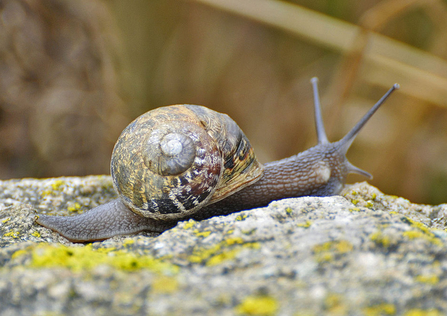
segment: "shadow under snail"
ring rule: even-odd
[[[85,242],[102,240],[118,235],[133,234],[144,231],[161,232],[174,226],[178,221],[191,218],[200,219],[265,206],[272,201],[290,197],[309,196],[327,196],[339,194],[349,173],[356,173],[372,178],[370,174],[352,165],[346,158],[346,153],[358,133],[385,100],[399,85],[395,84],[340,141],[330,143],[327,138],[322,119],[316,77],[312,81],[315,104],[315,116],[318,145],[294,156],[262,165],[256,159],[254,151],[245,135],[235,122],[228,116],[198,105],[175,105],[163,107],[147,112],[136,119],[125,128],[114,147],[111,159],[111,171],[114,187],[120,197],[106,204],[98,206],[83,214],[69,217],[40,215],[37,219],[37,223],[57,232],[72,242]]]

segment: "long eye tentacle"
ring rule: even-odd
[[[315,122],[315,123],[317,134],[318,143],[321,144],[329,144],[329,142],[326,134],[324,125],[321,112],[321,108],[319,95],[318,88],[318,78],[314,76],[311,80],[311,81],[313,88],[314,100]]]
[[[359,121],[338,143],[338,148],[341,152],[346,153],[354,140],[362,128],[379,108],[384,102],[391,94],[395,90],[399,89],[399,84],[395,83],[382,97]]]

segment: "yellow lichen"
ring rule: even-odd
[[[343,254],[352,251],[353,245],[349,241],[343,240],[338,241],[328,242],[321,244],[316,245],[313,247],[313,251],[316,257],[317,262],[324,262],[331,261],[334,257],[334,255],[339,254]]]
[[[211,249],[197,250],[193,251],[193,254],[189,256],[188,260],[193,263],[200,263],[206,260],[217,253],[221,248],[222,246],[219,244],[209,248]]]
[[[240,237],[231,237],[233,238],[229,238],[224,241],[229,245],[237,244],[241,244],[245,241]]]
[[[247,216],[248,215],[240,215],[236,216],[235,220],[237,221],[241,221],[245,219]]]
[[[437,275],[431,274],[429,275],[420,275],[416,277],[416,281],[421,283],[425,283],[430,285],[434,285],[438,283],[439,281],[439,279]]]
[[[12,254],[11,259],[15,259],[28,253],[28,251],[24,249],[16,251]]]
[[[35,237],[40,238],[41,236],[39,232],[38,231],[34,231],[31,235]]]
[[[385,304],[380,304],[372,306],[367,307],[363,309],[363,312],[365,316],[372,316],[391,315],[395,315],[396,311],[395,305],[391,304],[383,303]]]
[[[3,218],[2,223],[5,223],[11,220],[12,219],[8,217],[4,219]]]
[[[348,210],[352,213],[353,212],[359,212],[361,209],[357,207],[353,207],[355,208],[351,208]]]
[[[61,180],[58,180],[54,181],[51,185],[53,190],[58,190],[61,186],[65,184],[65,181]]]
[[[351,251],[353,248],[352,244],[348,241],[344,240],[329,242],[328,242],[314,246],[313,251],[316,253],[324,252],[326,251],[335,250],[341,253],[345,253]]]
[[[154,272],[161,273],[176,273],[179,268],[175,266],[158,259],[148,256],[139,256],[121,250],[116,251],[112,248],[106,249],[102,248],[98,249],[93,249],[91,244],[81,247],[54,246],[42,244],[30,247],[26,253],[31,253],[31,261],[30,266],[38,268],[64,267],[74,271],[90,270],[100,265],[108,265],[122,270],[133,271],[143,269],[148,269]],[[23,252],[18,254],[25,254]]]
[[[405,312],[404,316],[440,316],[444,314],[435,309],[421,310],[423,309],[412,309],[406,312]]]
[[[287,207],[285,210],[287,214],[291,214],[293,210],[291,209],[293,208]]]
[[[206,263],[206,266],[214,266],[220,264],[225,261],[234,259],[236,256],[240,251],[240,249],[231,249],[233,250],[225,251],[216,255],[209,257]]]
[[[184,224],[183,228],[186,229],[192,228],[196,223],[196,221],[192,220],[190,220]]]
[[[135,240],[130,238],[126,239],[123,243],[123,247],[124,246],[130,245],[135,243]]]
[[[44,197],[52,194],[54,192],[51,190],[45,190],[41,192],[41,196]]]
[[[198,237],[208,237],[210,235],[211,231],[205,231],[201,232],[197,229],[196,229],[192,232]]]
[[[404,236],[411,240],[414,239],[423,239],[428,241],[436,245],[441,246],[443,245],[441,241],[434,236],[434,234],[430,233],[431,234],[426,234],[425,232],[413,230],[411,230],[409,231],[403,232],[403,236]]]
[[[422,231],[427,234],[429,234],[433,235],[433,234],[427,226],[422,223],[415,221],[410,218],[406,218],[411,224],[413,226],[418,228]]]
[[[241,250],[241,247],[255,249],[259,249],[260,247],[259,243],[251,243],[239,244],[240,240],[236,239],[230,240],[230,244],[225,240],[221,243],[214,246],[208,249],[195,249],[192,255],[189,256],[188,259],[191,263],[204,263],[209,266],[217,265],[224,261],[233,259]],[[229,249],[225,247],[231,244],[232,245],[237,245],[237,248]]]
[[[404,232],[403,235],[409,239],[414,239],[419,238],[424,239],[436,245],[442,246],[443,244],[427,226],[422,223],[418,222],[415,221],[410,218],[405,217],[404,220],[410,222],[411,226],[416,228],[419,230],[412,230]]]
[[[10,231],[12,232],[6,233],[2,236],[5,237],[10,237],[15,238],[15,239],[20,237],[20,232],[16,232]]]
[[[261,296],[249,296],[243,299],[243,300],[236,308],[236,314],[255,315],[275,315],[278,309],[278,304],[276,300],[269,296],[263,295]]]
[[[81,208],[81,204],[77,202],[67,207],[68,211],[71,212],[76,212],[80,210]]]
[[[340,242],[335,243],[335,248],[336,248],[338,252],[342,253],[346,253],[352,251],[353,247],[353,245],[349,242],[345,240],[338,241]]]
[[[345,315],[347,311],[347,307],[345,303],[344,304],[343,299],[340,295],[336,294],[328,294],[324,301],[325,308],[329,311],[330,315]]]
[[[161,276],[156,277],[152,283],[151,284],[151,289],[153,293],[162,294],[170,294],[175,292],[178,288],[178,282],[176,278],[168,276],[161,275]]]
[[[298,223],[297,226],[300,227],[307,228],[311,226],[312,222],[308,220],[304,223]]]
[[[376,243],[376,244],[380,244],[384,247],[388,247],[391,243],[390,238],[384,235],[383,234],[382,232],[378,231],[370,235],[370,239]]]
[[[370,201],[367,201],[365,205],[365,207],[370,208],[371,208],[375,205]]]

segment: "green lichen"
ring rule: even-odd
[[[103,249],[105,248],[94,249],[91,244],[81,247],[55,246],[51,245],[39,244],[41,245],[31,246],[25,251],[16,252],[13,256],[17,257],[20,255],[31,254],[31,259],[30,266],[36,268],[41,268],[64,267],[74,271],[88,271],[100,265],[108,265],[120,270],[130,271],[134,271],[142,269],[147,269],[157,273],[167,273],[172,274],[178,272],[178,267],[158,259],[148,256],[131,254],[122,250],[116,250],[113,248]]]
[[[369,306],[363,309],[363,312],[365,316],[374,316],[391,315],[395,315],[396,311],[396,307],[392,304],[384,303],[382,304],[375,305],[373,306]]]
[[[273,297],[265,295],[260,296],[251,296],[245,297],[242,301],[236,308],[236,313],[244,315],[275,315],[278,309],[278,305],[277,301]]]

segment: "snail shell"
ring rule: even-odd
[[[124,129],[113,150],[111,161],[111,172],[114,186],[126,206],[134,212],[148,218],[160,220],[174,220],[193,214],[204,205],[219,201],[256,181],[262,176],[263,167],[257,160],[249,141],[237,124],[228,116],[198,105],[174,105],[155,109],[140,116]]]

